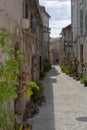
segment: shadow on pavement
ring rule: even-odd
[[[52,71],[50,75],[51,76],[57,76],[61,73],[59,72],[58,71],[54,66],[53,66],[51,71]]]
[[[41,106],[40,111],[33,119],[33,128],[32,130],[59,130],[57,129],[56,129],[55,124],[55,117],[54,102],[54,92],[53,88],[54,90],[53,85],[55,83],[57,83],[56,77],[54,77],[59,75],[57,68],[56,70],[56,67],[52,67],[52,70],[49,71],[46,76],[43,82],[44,92],[46,99],[46,103],[45,103]]]
[[[44,83],[57,83],[56,76],[57,76],[61,73],[59,72],[58,71],[54,66],[53,66],[51,70],[51,71],[48,72],[46,77],[44,81],[46,82]]]
[[[87,122],[87,117],[79,117],[75,119],[78,121],[83,122]]]
[[[48,72],[46,77],[44,81],[44,85],[43,83],[45,90],[46,102],[46,106],[44,108],[44,113],[45,111],[44,116],[46,113],[46,118],[44,122],[44,119],[42,119],[44,124],[42,129],[41,130],[56,130],[55,125],[55,118],[54,103],[54,96],[53,83],[57,83],[57,81],[55,77],[56,76],[60,75],[59,74],[58,70],[54,67],[52,67],[52,70]],[[41,129],[37,129],[39,130]]]

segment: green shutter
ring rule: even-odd
[[[83,35],[83,10],[84,9],[80,10],[80,34]]]
[[[73,30],[71,33],[71,41],[73,41]]]

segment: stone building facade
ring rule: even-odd
[[[20,49],[23,53],[23,40],[22,36],[23,36],[21,25],[20,23],[23,17],[23,4],[22,6],[23,0],[22,2],[19,0],[17,1],[19,2],[17,2],[13,0],[11,1],[12,0],[4,1],[6,0],[1,0],[0,3],[0,28],[3,28],[7,30],[12,34],[13,38],[10,42],[11,42],[11,44],[13,47],[18,46],[19,49],[20,47]],[[8,106],[6,103],[5,108],[14,110],[15,111],[14,105],[14,101],[12,99],[10,103],[9,102],[9,107],[6,106]],[[0,52],[0,61],[1,63],[4,59],[5,61],[5,58]],[[15,12],[17,9],[18,13],[15,13]]]
[[[47,12],[44,6],[40,6],[41,14],[42,14],[43,26],[43,56],[49,59],[49,39],[50,41],[49,36],[50,32],[49,23],[50,16]]]
[[[50,58],[50,62],[52,66],[54,63],[54,56],[53,55],[54,47],[52,42],[50,42],[49,48]]]
[[[72,44],[73,46],[72,37],[72,28],[71,24],[66,27],[62,29],[62,34],[61,32],[62,36],[62,39],[63,43],[62,43],[64,47],[64,55],[65,61],[66,61],[70,60],[68,59],[72,57]]]
[[[51,64],[58,64],[58,63],[60,59],[60,45],[59,38],[50,38],[49,50],[50,54],[50,60]]]
[[[72,18],[72,22],[73,38],[73,51],[78,60],[79,64],[78,65],[78,72],[83,73],[83,66],[85,66],[85,74],[87,74],[87,1],[85,0],[72,0],[71,3]]]
[[[23,61],[21,66],[20,81],[20,86],[18,86],[18,97],[15,102],[15,109],[14,107],[14,100],[10,107],[15,110],[16,113],[22,117],[24,113],[26,105],[27,100],[26,99],[26,93],[27,92],[23,91],[23,86],[24,82],[33,80],[34,81],[38,80],[39,78],[39,74],[40,64],[38,61],[42,51],[42,38],[43,34],[42,29],[43,31],[42,24],[42,19],[39,6],[39,2],[35,0],[16,0],[18,1],[11,0],[5,1],[7,0],[1,0],[0,3],[0,28],[5,28],[9,32],[12,34],[13,38],[10,42],[13,47],[17,50],[17,49],[21,50],[21,51],[23,55]],[[1,53],[0,60],[0,61],[5,60],[5,59]]]
[[[58,50],[59,58],[59,62],[60,64],[64,64],[65,57],[64,46],[64,40],[62,36],[61,36],[58,41],[59,43]]]

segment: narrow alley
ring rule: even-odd
[[[87,0],[0,0],[0,130],[64,130],[87,130],[87,66]],[[46,97],[46,102],[44,101]]]
[[[87,89],[84,85],[79,82],[81,81],[77,81],[72,78],[61,72],[60,68],[57,66],[53,66],[51,71],[49,72],[48,73],[44,81],[43,82],[46,99],[46,103],[45,103],[41,106],[39,114],[38,114],[32,119],[33,129],[34,130],[87,130]]]

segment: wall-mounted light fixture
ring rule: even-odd
[[[72,43],[74,41],[67,41],[65,40],[64,42],[65,46],[70,47],[72,47],[72,45],[68,43]]]

